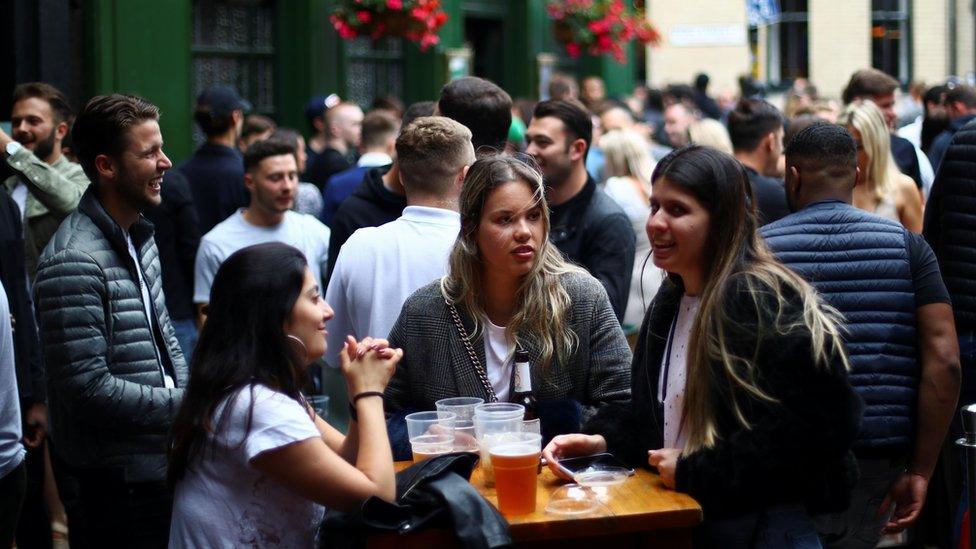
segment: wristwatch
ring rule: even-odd
[[[6,155],[9,157],[15,154],[23,147],[21,143],[13,140],[7,144],[5,148]]]

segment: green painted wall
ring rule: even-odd
[[[86,53],[89,71],[88,86],[91,95],[115,92],[133,93],[147,99],[159,106],[161,113],[161,125],[167,154],[176,162],[188,156],[192,149],[191,135],[192,105],[190,78],[190,28],[191,6],[190,0],[92,0],[86,13],[86,39],[90,49]]]
[[[345,96],[344,63],[344,49],[342,42],[332,28],[328,18],[333,2],[329,0],[289,0],[278,9],[276,56],[276,106],[278,123],[304,132],[308,130],[304,116],[304,105],[312,95],[334,93]]]

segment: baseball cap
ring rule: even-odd
[[[216,85],[208,88],[197,96],[197,110],[208,110],[214,114],[226,114],[238,110],[249,111],[253,108],[249,102],[241,97],[232,87],[224,85]]]
[[[332,93],[327,95],[316,95],[311,98],[306,105],[305,110],[306,119],[310,120],[322,116],[325,110],[333,107],[341,102],[340,97],[336,94]]]

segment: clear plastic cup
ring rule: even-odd
[[[505,440],[492,443],[489,448],[494,473],[498,507],[502,514],[508,516],[529,514],[535,512],[538,486],[537,472],[541,455],[541,434],[524,433],[509,433]]]
[[[454,450],[456,415],[452,412],[429,411],[427,412],[419,412],[407,415],[405,419],[414,460],[416,462],[435,456],[449,453]]]
[[[456,414],[454,451],[478,452],[479,448],[477,440],[475,436],[473,419],[476,406],[485,402],[481,397],[455,397],[438,400],[435,404],[438,411],[452,412]]]
[[[483,478],[486,486],[494,486],[494,477],[491,465],[491,459],[488,449],[492,444],[513,440],[513,436],[522,432],[524,408],[519,405],[514,405],[520,409],[509,409],[505,412],[489,413],[480,413],[476,410],[474,421],[474,432],[480,447]]]
[[[330,396],[326,395],[314,395],[307,397],[307,400],[318,416],[324,420],[328,420]]]
[[[492,403],[486,403],[475,405],[474,412],[475,417],[482,417],[488,419],[503,419],[515,417],[524,418],[524,406],[515,403],[496,402]]]

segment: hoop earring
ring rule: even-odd
[[[290,334],[286,334],[286,339],[290,340],[298,344],[301,348],[303,356],[303,360],[307,362],[308,360],[308,351],[307,347],[302,340],[298,337],[294,335]]]

